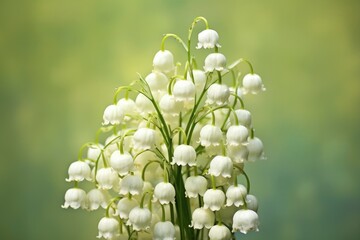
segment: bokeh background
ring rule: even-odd
[[[1,191],[1,216],[0,239],[8,240],[71,239],[95,239],[98,221],[103,212],[92,213],[60,209],[64,193],[70,186],[65,180],[68,165],[76,159],[78,149],[83,143],[92,139],[101,122],[103,110],[111,101],[115,87],[128,83],[136,78],[136,72],[146,74],[151,71],[152,57],[158,50],[163,33],[173,32],[185,37],[193,17],[204,15],[220,34],[221,50],[230,61],[243,57],[250,59],[266,85],[268,91],[257,96],[246,97],[245,102],[253,114],[257,135],[265,142],[267,160],[249,165],[248,169],[252,182],[252,189],[260,202],[261,231],[249,234],[240,239],[360,239],[360,126],[360,27],[360,2],[356,0],[320,0],[224,1],[212,0],[174,1],[64,0],[60,1],[38,0],[27,1],[6,0],[0,2],[0,48],[1,164],[0,169]],[[176,55],[176,59],[183,62],[185,55],[174,40],[166,44]],[[196,33],[204,27],[200,24],[196,29]]]

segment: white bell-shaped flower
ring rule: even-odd
[[[229,87],[227,86],[228,85],[215,83],[210,86],[207,92],[207,98],[206,103],[210,105],[216,104],[217,105],[223,105],[227,103],[230,95]]]
[[[235,163],[241,164],[248,160],[249,151],[248,151],[247,147],[242,145],[236,146],[232,146],[228,145],[227,148],[227,154],[233,161]]]
[[[240,232],[245,234],[250,231],[258,231],[259,224],[259,220],[258,215],[255,211],[247,209],[241,209],[236,212],[233,217],[233,232],[240,231]]]
[[[161,182],[155,186],[153,197],[155,202],[156,201],[159,201],[161,205],[162,204],[169,204],[170,202],[174,203],[175,201],[175,190],[174,186],[171,183]]]
[[[132,209],[129,214],[129,218],[127,222],[127,225],[130,225],[134,227],[132,228],[136,231],[146,230],[150,228],[151,221],[152,219],[152,215],[151,211],[147,208],[136,207]]]
[[[255,161],[260,159],[264,159],[264,147],[262,142],[259,138],[255,137],[250,139],[249,138],[248,142],[247,146],[246,146],[249,152],[248,161],[254,162]]]
[[[155,240],[175,240],[175,236],[176,232],[175,227],[170,221],[166,221],[164,222],[160,222],[156,223],[154,227],[153,238]]]
[[[119,213],[120,218],[124,219],[128,219],[129,215],[129,214],[133,208],[134,208],[140,205],[139,204],[138,202],[135,198],[131,197],[133,198],[123,197],[125,198],[120,199],[117,205],[118,215]]]
[[[138,195],[142,193],[142,191],[144,183],[141,177],[136,175],[126,175],[122,180],[120,184],[120,194],[125,195],[129,193],[132,195]]]
[[[208,237],[209,235],[210,240],[228,240],[232,239],[232,235],[230,230],[224,225],[214,225],[209,231]]]
[[[119,149],[118,143],[120,143],[121,137],[121,132],[117,132],[109,136],[105,139],[105,144],[107,147],[108,148],[104,149],[105,153],[110,157],[113,152]],[[123,147],[125,148],[123,149],[129,149],[129,138],[125,138]]]
[[[193,102],[195,98],[195,86],[193,82],[188,80],[177,80],[174,85],[173,88],[173,94],[177,102],[178,101],[184,102],[186,103]]]
[[[139,112],[142,116],[145,116],[149,114],[150,113],[155,112],[155,110],[154,106],[150,100],[147,97],[140,93],[141,94],[138,94],[135,100],[136,106]]]
[[[226,206],[230,206],[234,205],[237,207],[242,206],[244,205],[244,201],[247,194],[247,192],[246,187],[240,184],[239,184],[236,186],[232,185],[227,189],[226,194],[227,201],[226,202]]]
[[[213,212],[209,209],[202,208],[198,208],[194,210],[192,214],[192,219],[190,227],[192,227],[195,229],[203,229],[204,227],[208,229],[209,229],[214,225],[215,217],[214,212]]]
[[[138,150],[142,150],[151,149],[155,146],[156,142],[156,131],[152,129],[148,128],[140,128],[134,133],[133,138],[133,144],[135,149]]]
[[[239,124],[244,126],[248,128],[252,127],[251,126],[252,118],[251,119],[251,114],[248,110],[242,109],[238,109],[234,111],[237,117]],[[234,121],[233,121],[234,123],[236,122]]]
[[[124,113],[122,109],[118,106],[114,104],[107,106],[105,110],[104,109],[103,120],[103,125],[109,125],[107,124],[115,125],[119,124],[123,121],[124,117]]]
[[[215,126],[211,125],[206,125],[201,129],[200,134],[200,144],[205,147],[216,146],[220,146],[222,139],[223,136],[220,127]]]
[[[159,50],[155,55],[153,59],[153,64],[154,70],[166,73],[168,73],[174,70],[175,66],[174,63],[174,59],[173,55],[170,51],[166,50],[162,51],[163,50]]]
[[[89,146],[88,150],[87,151],[87,158],[93,161],[96,161],[99,157],[104,146],[101,144],[96,144],[98,145],[93,145]]]
[[[118,183],[119,179],[119,178],[117,174],[112,168],[108,167],[109,168],[104,168],[98,169],[96,176],[96,180],[98,183],[98,187],[101,189],[107,190],[112,188]]]
[[[91,211],[96,210],[101,206],[102,208],[106,209],[108,202],[108,198],[106,194],[103,190],[97,189],[91,189],[87,194],[87,209]]]
[[[192,198],[196,198],[198,195],[203,196],[207,189],[208,182],[207,181],[205,177],[199,175],[197,176],[191,176],[186,179],[185,184],[185,188],[186,192],[185,193],[187,197]]]
[[[221,209],[224,206],[225,202],[225,195],[223,191],[218,189],[208,189],[204,194],[203,199],[204,203],[204,207],[205,209],[209,208],[212,211],[217,211]]]
[[[177,146],[174,151],[174,155],[173,159],[172,164],[176,164],[179,166],[185,166],[187,165],[192,166],[196,165],[196,152],[193,146],[183,144]]]
[[[87,207],[86,206],[86,193],[84,190],[77,188],[71,188],[67,190],[65,194],[65,201],[63,205],[60,207],[65,208],[66,208],[70,207],[74,209],[83,208]]]
[[[152,93],[161,92],[166,92],[168,83],[169,81],[167,76],[161,72],[155,71],[146,76],[145,79],[145,80],[148,84],[152,92]]]
[[[127,121],[131,120],[132,119],[131,115],[135,115],[136,113],[136,106],[135,102],[131,99],[130,98],[126,99],[127,98],[122,98],[117,102],[117,106],[122,110],[124,116],[124,120]]]
[[[69,178],[68,178],[65,180],[69,182],[72,181],[82,181],[85,179],[89,181],[91,180],[91,169],[89,165],[85,162],[81,161],[77,161],[75,162],[74,162],[70,165],[68,170]]]
[[[187,74],[187,80],[190,81],[195,80],[193,81],[195,84],[196,94],[199,95],[204,91],[204,88],[206,84],[206,81],[207,77],[205,72],[201,70],[196,69],[192,70],[192,71],[194,79],[193,80],[189,71]]]
[[[217,155],[219,156],[216,156],[211,160],[210,165],[208,172],[210,174],[217,177],[217,176],[221,176],[220,175],[225,178],[230,178],[232,174],[233,168],[233,164],[232,160],[228,157],[227,156],[223,156]]]
[[[115,150],[117,151],[113,152],[110,158],[110,165],[120,176],[124,176],[130,172],[133,168],[134,164],[133,157],[128,152],[124,152],[122,155],[119,150]]]
[[[174,96],[174,95],[165,94],[161,99],[159,103],[160,108],[164,114],[167,114],[178,117],[180,113],[183,108],[183,102],[179,101],[176,101],[176,99]],[[177,118],[176,118],[177,120],[179,119]]]
[[[245,199],[247,208],[256,212],[258,211],[258,207],[259,207],[257,198],[254,195],[248,194]]]
[[[242,82],[243,86],[242,90],[244,94],[250,93],[254,94],[258,94],[259,92],[264,91],[266,90],[259,75],[255,74],[250,74],[250,73],[246,75],[245,75]]]
[[[231,146],[238,146],[242,145],[246,142],[249,135],[248,129],[245,127],[241,125],[233,125],[228,129],[226,134],[227,144]]]
[[[217,71],[224,71],[222,70],[226,69],[226,58],[223,54],[219,53],[212,53],[208,55],[205,60],[205,64],[204,68],[205,72],[212,72],[216,70]]]
[[[210,29],[205,29],[207,30],[204,30],[198,34],[198,43],[196,48],[198,49],[202,48],[206,49],[208,48],[221,47],[219,43],[218,44],[219,37],[218,33],[214,30]]]
[[[242,99],[243,97],[243,92],[241,88],[237,88],[237,91],[235,88],[231,87],[229,88],[230,94],[228,102],[232,104],[233,102],[234,104],[235,97],[232,95],[235,94]],[[238,102],[239,102],[238,98],[237,101]]]
[[[119,222],[114,218],[108,217],[104,217],[99,221],[98,226],[99,235],[96,237],[99,238],[112,239],[120,235],[119,232]]]

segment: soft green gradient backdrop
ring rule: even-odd
[[[266,84],[267,92],[256,97],[250,96],[245,99],[248,107],[253,110],[254,122],[258,135],[265,143],[268,160],[249,165],[248,169],[254,192],[260,200],[261,231],[249,234],[241,239],[360,239],[360,165],[359,161],[360,127],[360,43],[360,1],[275,0],[269,1],[130,1],[110,0],[62,1],[40,0],[27,1],[11,0],[0,2],[0,10],[1,152],[1,215],[0,238],[5,240],[74,239],[95,239],[100,212],[90,214],[84,211],[62,210],[63,194],[70,185],[64,181],[68,165],[76,159],[78,149],[82,143],[93,139],[95,131],[100,125],[104,107],[110,103],[114,89],[136,78],[136,71],[146,75],[151,69],[152,57],[158,49],[163,33],[173,32],[186,37],[188,27],[195,16],[204,15],[220,34],[222,50],[230,62],[242,56],[250,59]],[[167,45],[177,56],[177,60],[185,61],[179,44],[170,41]]]

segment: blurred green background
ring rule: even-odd
[[[93,213],[62,209],[64,191],[71,186],[64,181],[68,165],[76,159],[78,149],[83,143],[92,139],[101,122],[103,110],[111,101],[115,87],[136,79],[136,71],[145,75],[151,71],[152,57],[158,51],[162,34],[172,32],[184,37],[193,18],[200,15],[205,16],[220,35],[221,50],[230,62],[240,57],[250,58],[268,90],[257,96],[246,97],[245,102],[253,114],[257,135],[264,141],[268,160],[250,164],[248,169],[252,182],[252,189],[260,202],[261,231],[249,234],[240,239],[360,239],[360,126],[360,27],[360,2],[356,0],[326,0],[218,1],[211,0],[189,1],[127,1],[111,0],[61,1],[35,0],[29,1],[9,0],[0,2],[0,12],[1,150],[1,215],[0,238],[5,240],[42,239],[95,239],[100,212]],[[176,55],[176,60],[184,62],[185,55],[174,40],[166,44]],[[198,25],[196,33],[204,26]]]

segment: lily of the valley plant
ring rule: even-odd
[[[82,208],[91,211],[104,207],[104,217],[98,221],[98,238],[113,239],[188,239],[207,239],[222,240],[234,238],[234,232],[246,233],[250,231],[258,231],[259,222],[257,213],[258,205],[256,197],[250,194],[250,180],[244,169],[245,164],[263,158],[263,145],[261,140],[254,136],[251,114],[245,107],[243,99],[244,94],[257,94],[265,90],[261,78],[257,75],[249,61],[240,59],[229,65],[225,56],[220,51],[219,34],[211,28],[204,17],[196,17],[190,27],[186,42],[174,34],[167,34],[163,37],[160,50],[153,57],[153,71],[145,77],[139,75],[138,79],[129,85],[117,88],[112,103],[104,109],[102,126],[96,135],[95,141],[84,144],[79,151],[78,159],[69,166],[67,182],[72,182],[73,187],[66,191],[64,208]],[[185,64],[175,63],[173,54],[165,46],[166,41],[171,38],[176,39],[188,54]],[[192,35],[194,27],[199,21],[205,23],[205,29],[198,34],[197,50],[192,50]],[[194,57],[195,51],[210,51],[201,66]],[[86,192],[82,188],[88,188],[87,180],[93,187]],[[241,75],[240,70],[248,73]],[[99,141],[105,137],[105,142]]]

